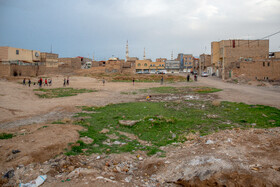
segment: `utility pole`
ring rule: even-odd
[[[171,60],[173,60],[173,51],[172,49],[171,56]]]
[[[225,53],[225,49],[224,40],[223,41],[223,62],[222,66],[223,64],[222,68],[223,72],[222,70],[222,80],[225,80],[225,56],[224,58]]]
[[[144,50],[143,60],[146,60],[145,47]]]

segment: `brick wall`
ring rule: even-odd
[[[10,65],[6,64],[2,64],[1,62],[0,67],[0,76],[10,76]]]
[[[232,76],[233,78],[238,77],[243,77],[252,80],[268,80],[279,81],[280,79],[280,59],[267,59],[263,60],[258,60],[249,62],[243,61],[235,63],[235,67],[232,70]]]

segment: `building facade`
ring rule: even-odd
[[[157,72],[155,71],[164,70],[165,68],[165,62],[153,62],[150,60],[138,60],[135,62],[135,66],[136,72],[153,73]]]
[[[179,73],[181,64],[181,61],[177,60],[167,60],[165,63],[165,68],[168,73]]]
[[[212,58],[211,58],[213,66],[216,71],[218,76],[222,76],[224,78],[229,78],[230,73],[227,71],[229,71],[229,67],[233,61],[234,62],[235,62],[243,58],[255,60],[260,59],[268,58],[269,54],[269,40],[221,40],[223,41],[216,42],[212,42],[211,45],[211,54]]]
[[[10,47],[0,47],[0,61],[5,62],[19,61],[22,62],[31,63],[36,62],[40,62],[40,51],[36,50],[31,50],[18,48]]]

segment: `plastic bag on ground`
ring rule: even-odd
[[[44,183],[45,179],[46,181],[47,175],[41,175],[39,176],[38,176],[36,180],[34,180],[29,183],[24,183],[26,184],[21,183],[20,182],[19,187],[37,187]]]

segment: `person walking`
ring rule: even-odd
[[[52,79],[49,79],[48,84],[49,82],[49,86],[51,86],[52,82]]]
[[[29,88],[31,84],[31,80],[29,78],[28,82]]]
[[[194,75],[194,80],[197,81],[197,74]]]
[[[39,86],[42,87],[43,81],[42,77],[41,79],[40,77]]]
[[[103,77],[102,81],[104,87],[105,85],[105,79]]]
[[[69,86],[69,77],[67,77],[67,86]]]
[[[45,82],[44,86],[48,86],[48,82],[47,78],[45,78]]]
[[[24,77],[23,81],[23,85],[26,85],[26,79]]]
[[[188,83],[190,79],[190,75],[188,73],[187,77],[187,81]]]
[[[66,84],[66,78],[64,78],[64,82],[63,85],[65,88]]]
[[[135,81],[134,77],[132,81],[133,83],[133,87],[135,82]]]
[[[164,80],[162,75],[161,81],[161,85],[163,85],[163,82]]]

